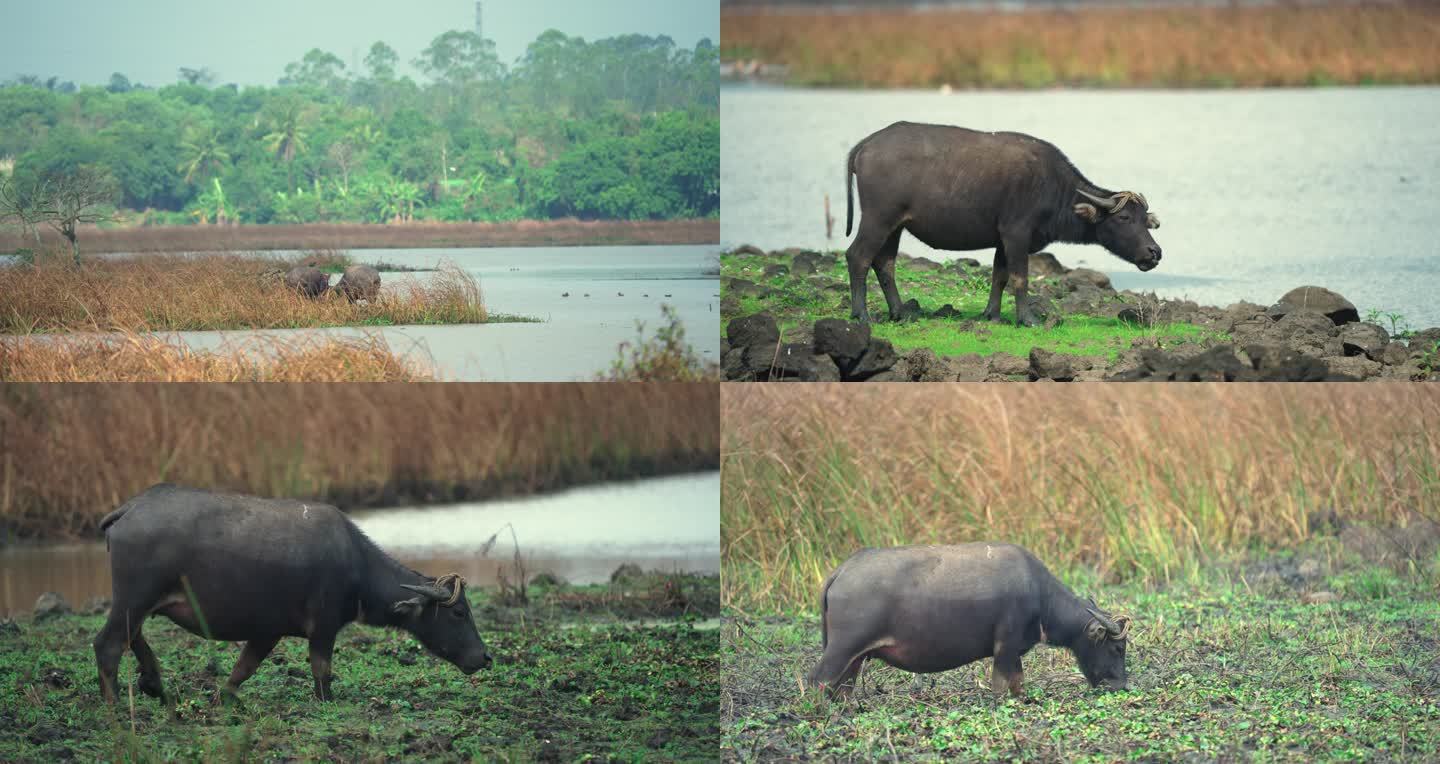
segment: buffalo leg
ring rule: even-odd
[[[331,681],[332,677],[331,664],[335,634],[314,634],[310,640],[310,661],[314,682],[314,693],[316,698],[322,701],[328,701],[332,699],[331,688]]]
[[[147,613],[147,608],[126,606],[122,600],[115,599],[106,622],[93,642],[96,658],[101,693],[106,702],[112,704],[116,701],[118,689],[118,667],[126,647],[134,645]],[[143,647],[137,648],[137,659],[141,660],[142,675],[147,661],[139,656],[142,649],[149,659],[148,663],[154,667],[158,685],[158,666],[147,644],[140,637],[139,642]]]
[[[1037,326],[1040,322],[1034,314],[1033,307],[1028,297],[1028,266],[1029,250],[1021,237],[1006,240],[1006,255],[1009,273],[1015,277],[1014,294],[1016,309],[1016,325],[1021,326]]]
[[[1001,698],[1007,689],[1013,696],[1018,697],[1022,696],[1023,678],[1023,672],[1020,655],[1014,651],[1003,648],[995,654],[992,670],[992,689],[997,699]]]
[[[168,700],[164,692],[158,661],[140,629],[136,629],[130,645],[139,665],[140,673],[138,684],[139,689],[145,694],[159,699],[168,705]]]
[[[241,685],[255,673],[260,665],[268,656],[278,642],[278,638],[268,638],[252,639],[245,644],[240,657],[237,661],[228,680],[222,690],[225,695],[233,699],[238,697],[238,692]]]
[[[904,229],[899,227],[885,241],[872,262],[872,266],[887,303],[890,319],[895,322],[902,319],[901,303],[896,284],[895,271],[899,241]]]
[[[868,224],[862,219],[859,231],[847,250],[846,259],[851,291],[851,318],[867,324],[870,320],[866,304],[866,281],[868,274],[892,232],[881,228],[876,224]]]
[[[1005,288],[1008,282],[1009,266],[1003,243],[996,249],[992,271],[992,284],[987,306],[982,315],[983,318],[992,322],[1000,322],[1004,320],[1001,314],[1001,302]]]
[[[850,689],[847,684],[853,679],[860,670],[867,654],[852,647],[841,647],[832,642],[826,649],[820,661],[809,675],[809,682],[811,686],[825,689],[829,694],[849,694]]]

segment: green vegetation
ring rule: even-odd
[[[918,760],[1174,761],[1189,760],[1338,761],[1357,760],[1432,761],[1440,756],[1440,708],[1436,694],[1440,608],[1434,586],[1378,567],[1357,566],[1316,581],[1314,586],[1339,596],[1336,602],[1307,604],[1299,592],[1240,568],[1215,569],[1163,587],[1137,583],[1099,588],[1092,575],[1059,573],[1081,591],[1136,619],[1128,655],[1130,690],[1107,694],[1089,689],[1069,652],[1040,645],[1025,656],[1026,697],[996,703],[989,688],[989,660],[923,678],[874,662],[867,664],[861,689],[849,700],[825,700],[817,692],[801,693],[799,682],[820,656],[819,624],[813,605],[763,619],[739,617],[726,622],[721,651],[724,755],[747,761],[792,756]]]
[[[920,270],[901,260],[895,269],[902,299],[917,299],[925,317],[898,323],[889,321],[883,296],[871,273],[867,297],[874,336],[889,340],[900,352],[928,346],[939,355],[1010,353],[1024,357],[1033,346],[1073,355],[1103,355],[1112,360],[1139,337],[1153,337],[1161,348],[1173,342],[1194,341],[1220,336],[1202,327],[1186,324],[1167,324],[1145,327],[1112,318],[1083,315],[1066,316],[1059,325],[1043,330],[985,321],[979,318],[988,300],[990,281],[988,269],[973,269],[965,274],[952,269]],[[849,318],[849,284],[842,251],[837,253],[839,262],[813,276],[764,275],[766,267],[782,261],[758,255],[726,254],[721,257],[722,286],[727,278],[744,279],[763,288],[758,290],[727,289],[727,296],[735,295],[737,301],[723,316],[723,320],[764,311],[772,314],[787,340],[820,318]],[[959,313],[952,318],[932,317],[933,313],[948,303]],[[1002,314],[1013,321],[1013,299],[1008,293],[1002,304]],[[1032,281],[1033,293],[1042,290],[1045,280]]]
[[[719,382],[719,364],[705,361],[685,339],[685,330],[673,306],[661,305],[664,322],[650,339],[644,338],[644,322],[637,321],[637,339],[633,342],[622,342],[618,349],[618,356],[608,371],[597,375],[597,381],[676,382]]]
[[[180,69],[182,82],[153,88],[132,83],[118,72],[104,88],[22,76],[0,88],[0,178],[22,202],[42,191],[47,181],[92,169],[113,181],[122,224],[485,221],[562,218],[636,220],[718,216],[719,139],[717,50],[707,39],[691,50],[677,49],[671,38],[628,35],[589,42],[550,29],[535,40],[512,68],[499,62],[492,43],[470,32],[446,31],[413,60],[425,79],[419,83],[398,71],[399,53],[380,41],[365,56],[365,72],[349,71],[337,55],[315,49],[288,66],[277,87],[216,86],[208,70]],[[14,211],[14,222],[29,233],[38,221]]]
[[[718,634],[694,627],[696,619],[715,614],[719,583],[716,577],[647,576],[627,583],[595,587],[531,586],[532,605],[507,607],[493,592],[468,592],[480,631],[497,664],[470,677],[427,653],[406,633],[352,625],[342,632],[334,653],[335,700],[325,704],[313,699],[305,641],[286,638],[242,689],[240,705],[220,705],[215,696],[239,653],[237,645],[200,640],[159,617],[147,623],[147,639],[160,661],[167,690],[178,697],[173,719],[158,701],[122,688],[122,699],[112,713],[100,699],[91,642],[104,616],[70,616],[0,628],[0,759],[9,761],[104,760],[400,759],[513,761],[599,759],[713,760],[718,744],[716,690]],[[133,683],[136,663],[128,653],[121,666],[121,684]],[[662,617],[641,622],[629,620],[646,614]],[[629,603],[617,613],[610,612],[616,602]]]

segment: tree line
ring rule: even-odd
[[[351,71],[338,56],[315,48],[287,66],[274,87],[221,86],[208,68],[180,68],[177,83],[156,87],[139,86],[117,72],[105,86],[84,86],[23,75],[0,86],[0,177],[13,201],[43,207],[25,197],[84,176],[89,185],[106,189],[121,218],[145,224],[313,222],[506,221],[529,218],[650,219],[707,217],[719,214],[718,51],[708,39],[687,50],[665,36],[626,35],[589,42],[551,30],[539,36],[512,66],[503,65],[491,42],[464,30],[442,33],[412,61],[421,80],[400,73],[400,54],[382,41],[371,46],[360,71]]]

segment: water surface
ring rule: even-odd
[[[749,243],[768,249],[790,247],[845,248],[845,159],[852,146],[870,133],[900,119],[1030,133],[1058,145],[1091,181],[1109,188],[1141,191],[1163,223],[1155,235],[1166,253],[1158,270],[1143,274],[1095,246],[1057,244],[1049,248],[1065,265],[1097,268],[1111,274],[1116,286],[1222,305],[1243,299],[1268,305],[1294,286],[1314,284],[1340,291],[1361,310],[1399,311],[1415,329],[1440,324],[1440,240],[1432,231],[1440,209],[1440,87],[1336,88],[1198,91],[1067,91],[985,92],[851,91],[739,86],[722,89],[722,245]],[[938,259],[972,255],[988,263],[991,254],[934,252],[906,233],[901,251]],[[829,194],[835,222],[834,239],[825,239],[823,195]]]
[[[420,508],[398,508],[352,512],[351,517],[372,539],[407,565],[433,575],[455,571],[477,586],[494,586],[499,569],[511,569],[516,541],[529,574],[547,570],[575,584],[604,582],[620,564],[632,563],[648,569],[719,574],[719,474],[714,472],[585,487],[538,497]],[[0,548],[0,618],[30,610],[41,592],[58,591],[74,606],[83,606],[91,597],[111,595],[109,561],[103,542]]]

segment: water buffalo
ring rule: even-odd
[[[299,266],[289,270],[284,277],[284,281],[287,287],[298,292],[302,295],[309,298],[319,298],[329,287],[329,275],[316,268],[308,266]]]
[[[340,280],[336,286],[336,290],[345,296],[352,302],[356,302],[360,300],[374,301],[379,293],[381,281],[379,273],[375,268],[365,265],[353,265],[346,268]]]
[[[950,546],[914,546],[860,550],[843,562],[824,582],[821,598],[823,656],[808,677],[811,685],[842,692],[867,658],[877,658],[894,667],[917,673],[940,673],[993,655],[992,689],[999,696],[1007,689],[1019,696],[1023,680],[1021,657],[1039,642],[1072,650],[1082,673],[1092,686],[1124,689],[1127,682],[1125,658],[1129,621],[1125,616],[1114,617],[1074,595],[1025,549],[1011,544],[980,542]]]
[[[148,616],[162,614],[190,632],[210,639],[247,642],[223,691],[232,698],[283,636],[307,637],[316,698],[330,700],[331,656],[337,633],[350,621],[402,629],[414,635],[428,650],[470,674],[492,663],[464,598],[464,580],[452,573],[433,579],[399,564],[371,541],[336,508],[325,504],[227,494],[163,484],[151,487],[106,516],[101,522],[110,556],[113,593],[110,615],[94,642],[102,695],[114,703],[119,660],[128,645],[140,666],[139,690],[165,701],[158,664],[140,629]]]
[[[854,185],[858,182],[863,215],[857,234],[846,253],[850,281],[852,319],[869,322],[865,300],[867,271],[873,268],[886,299],[891,320],[902,318],[894,271],[901,232],[906,231],[933,248],[945,250],[995,249],[991,291],[983,317],[1001,322],[1000,303],[1007,280],[1013,275],[1017,324],[1032,325],[1039,323],[1027,298],[1029,255],[1054,242],[1096,243],[1145,272],[1155,268],[1162,254],[1148,230],[1160,225],[1140,193],[1107,190],[1088,181],[1056,146],[1028,135],[1008,132],[991,133],[950,126],[897,122],[861,140],[847,157],[847,236],[854,218]]]

